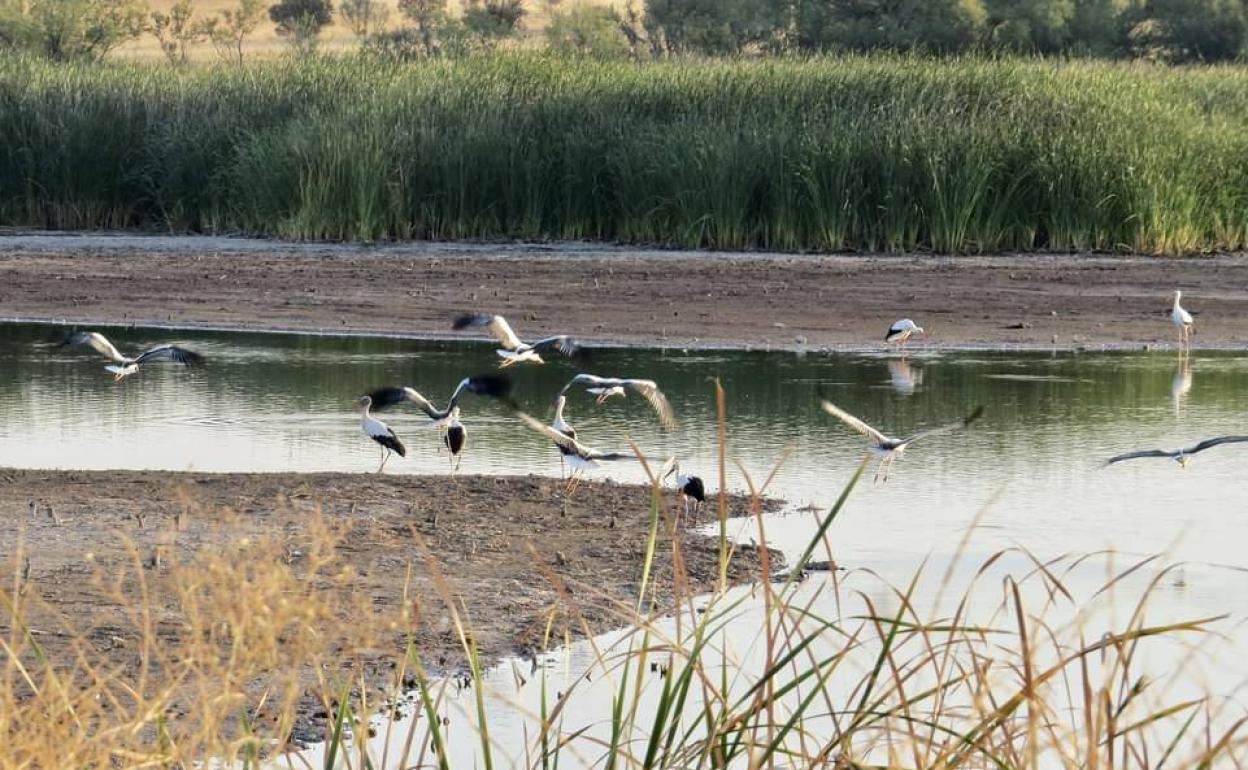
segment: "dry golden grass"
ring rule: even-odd
[[[807,590],[800,578],[812,555],[831,552],[826,535],[872,459],[868,455],[819,524],[788,578],[773,578],[763,557],[754,593],[724,591],[734,551],[725,538],[728,496],[718,496],[720,588],[711,599],[691,601],[679,537],[657,482],[651,490],[637,601],[617,603],[619,622],[634,629],[608,646],[593,645],[592,679],[607,683],[613,710],[604,730],[585,730],[570,704],[590,683],[588,672],[552,693],[545,672],[532,671],[543,700],[526,743],[532,768],[559,766],[561,756],[623,768],[747,767],[926,768],[1189,770],[1242,765],[1248,758],[1239,692],[1183,693],[1188,663],[1198,660],[1221,617],[1149,623],[1148,598],[1170,571],[1149,558],[1111,571],[1107,582],[1082,602],[1063,583],[1086,559],[1063,556],[1044,563],[1014,548],[992,555],[956,587],[951,563],[936,591],[963,589],[944,610],[920,611],[915,600],[923,568],[906,587],[893,587],[867,573],[832,577]],[[451,770],[439,726],[443,688],[432,684],[413,644],[394,660],[390,685],[415,690],[420,717],[392,736],[380,755],[347,739],[368,730],[360,721],[379,705],[364,677],[327,675],[423,620],[420,605],[443,604],[467,659],[476,726],[490,724],[482,668],[468,615],[449,584],[448,571],[427,553],[417,531],[411,536],[424,555],[409,564],[433,585],[423,596],[397,586],[403,601],[378,609],[353,588],[346,529],[311,513],[299,571],[292,567],[284,533],[245,538],[227,549],[209,549],[167,570],[179,616],[177,634],[157,632],[167,608],[153,596],[137,549],[126,566],[95,572],[96,588],[133,608],[116,622],[137,629],[133,666],[117,666],[116,651],[71,628],[72,654],[51,661],[32,622],[44,611],[18,562],[0,594],[0,618],[10,629],[0,643],[0,768],[191,768],[213,757],[248,768],[284,746],[306,699],[313,698],[329,716],[325,768],[439,766]],[[565,582],[534,557],[534,575],[555,585],[560,597],[550,610],[574,621],[595,587]],[[1170,673],[1146,670],[1144,647],[1177,642],[1181,650]],[[753,642],[759,659],[745,665],[715,652],[726,636]],[[651,597],[664,580],[680,602],[673,623]],[[1100,620],[1084,614],[1099,602],[1127,599],[1125,611]],[[480,746],[490,768],[496,745],[471,727],[456,734]],[[726,433],[721,390],[719,489],[725,488]],[[1130,577],[1151,574],[1134,596],[1114,596]],[[659,550],[669,550],[673,574],[662,578],[653,570]],[[1024,556],[1023,567],[1001,576],[994,565],[1010,556]],[[759,497],[753,500],[760,543],[767,543]],[[976,610],[981,582],[994,599]]]

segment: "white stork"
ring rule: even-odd
[[[510,401],[512,383],[507,377],[496,375],[480,375],[462,379],[453,392],[445,409],[439,409],[418,391],[409,386],[388,387],[375,390],[369,396],[374,407],[379,411],[406,401],[414,404],[426,414],[433,427],[443,431],[442,441],[451,452],[452,474],[459,468],[460,454],[466,446],[468,432],[460,420],[459,401],[466,392]]]
[[[664,470],[660,473],[660,477],[665,480],[674,474],[676,475],[676,485],[684,506],[684,514],[688,516],[691,505],[694,511],[695,519],[700,508],[706,499],[704,482],[700,477],[681,473],[680,464],[675,458],[671,458],[665,465]]]
[[[391,454],[395,453],[402,457],[406,457],[406,448],[391,428],[387,424],[371,415],[372,397],[365,395],[354,401],[361,410],[361,430],[381,447],[382,453],[382,460],[376,472],[381,473]]]
[[[626,389],[641,394],[655,411],[664,430],[671,430],[675,424],[674,412],[668,400],[653,380],[598,377],[591,374],[578,374],[567,383],[558,394],[558,398],[563,398],[567,391],[578,385],[585,386],[586,391],[597,396],[596,403],[601,404],[613,396],[618,395],[622,397],[626,395]]]
[[[539,353],[552,349],[570,357],[578,353],[579,347],[569,335],[560,335],[544,338],[532,343],[526,343],[519,339],[503,316],[497,315],[475,313],[461,315],[454,320],[452,327],[455,331],[475,327],[486,327],[502,346],[496,352],[503,359],[499,366],[505,368],[520,362],[545,363]]]
[[[1172,322],[1177,329],[1179,334],[1180,350],[1190,350],[1192,333],[1194,320],[1191,314],[1180,306],[1181,291],[1175,290],[1173,297],[1173,305],[1171,313]]]
[[[892,462],[904,453],[909,445],[922,438],[966,427],[982,415],[983,407],[979,407],[966,417],[955,422],[918,432],[903,438],[889,437],[825,399],[820,402],[823,409],[828,413],[838,418],[851,428],[869,439],[871,452],[882,458],[874,478],[878,483],[883,473],[883,481],[887,481]]]
[[[1128,460],[1140,458],[1169,458],[1178,462],[1181,467],[1186,468],[1193,455],[1210,448],[1223,444],[1248,442],[1248,436],[1240,435],[1230,435],[1204,440],[1191,447],[1174,450],[1165,450],[1157,449],[1136,451],[1118,455],[1109,459],[1105,464],[1106,466]]]
[[[467,431],[459,419],[460,407],[453,407],[446,423],[446,429],[442,439],[450,452],[452,465],[451,472],[452,477],[458,471],[461,460],[461,453],[466,446],[467,438]]]
[[[75,332],[61,343],[60,347],[86,344],[116,364],[105,366],[106,370],[114,374],[114,383],[136,372],[142,364],[155,361],[169,361],[188,366],[197,365],[204,360],[200,354],[169,344],[163,344],[152,347],[133,357],[123,355],[108,339],[98,332]]]
[[[555,401],[555,413],[550,427],[571,439],[576,439],[577,434],[575,429],[571,424],[567,422],[564,416],[564,411],[566,404],[566,396],[560,394]],[[565,477],[565,464],[564,455],[561,449],[560,455],[561,465],[561,478]]]
[[[605,452],[588,446],[523,412],[516,412],[521,420],[535,431],[550,438],[556,445],[562,457],[573,470],[565,488],[565,495],[570,496],[579,484],[581,474],[588,470],[599,467],[601,462],[608,461],[633,460],[637,456],[627,452]]]
[[[903,318],[893,323],[889,328],[885,336],[885,344],[897,342],[904,353],[906,341],[915,334],[920,334],[925,340],[927,336],[923,328],[919,326],[912,320],[908,318]]]

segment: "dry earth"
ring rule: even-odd
[[[941,347],[1060,347],[1174,344],[1168,316],[1171,291],[1184,289],[1186,306],[1196,314],[1196,346],[1237,347],[1248,341],[1248,256],[1232,255],[1167,259],[1094,255],[1012,255],[989,257],[890,256],[820,256],[657,251],[576,244],[416,244],[385,246],[305,244],[209,237],[0,234],[0,317],[80,323],[121,323],[450,337],[449,320],[460,310],[486,310],[509,315],[520,333],[571,332],[591,343],[855,349],[877,347],[887,325],[900,316],[912,317],[931,332],[931,344]]]
[[[626,623],[622,608],[635,605],[649,529],[647,488],[606,483],[584,483],[569,503],[562,502],[559,481],[534,477],[426,477],[331,474],[219,474],[0,470],[0,585],[8,592],[24,573],[24,619],[51,660],[68,663],[80,658],[80,645],[87,644],[128,682],[138,675],[142,638],[140,597],[145,591],[159,645],[175,653],[189,631],[184,607],[175,588],[177,571],[202,557],[228,553],[250,540],[278,536],[281,545],[264,557],[286,564],[303,578],[351,595],[346,605],[381,614],[396,613],[405,595],[418,606],[412,628],[396,628],[363,654],[351,646],[350,637],[366,620],[347,611],[326,629],[326,650],[348,678],[361,675],[377,689],[390,689],[409,634],[424,660],[435,672],[450,673],[464,665],[463,649],[426,559],[431,555],[454,598],[464,603],[476,643],[487,663],[507,654],[540,651],[552,611],[554,639],[606,631]],[[710,539],[686,533],[677,529],[690,592],[710,591],[717,576],[718,544]],[[294,739],[323,738],[326,715],[314,689],[308,689]],[[661,604],[673,596],[673,538],[664,535],[658,547],[654,583]],[[737,583],[761,577],[758,551],[742,546],[732,563],[730,579]],[[336,559],[310,567],[322,523],[334,530]],[[10,639],[12,616],[0,611],[0,639]],[[749,512],[745,500],[730,500],[733,516]]]

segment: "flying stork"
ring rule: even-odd
[[[523,412],[517,412],[517,416],[527,425],[535,431],[550,438],[556,445],[561,455],[573,470],[565,487],[565,496],[571,496],[579,484],[582,472],[599,467],[601,462],[637,459],[635,455],[629,452],[605,452],[588,446]]]
[[[979,407],[966,417],[955,422],[921,431],[902,438],[889,437],[825,399],[820,403],[826,412],[840,419],[852,429],[868,438],[870,443],[870,451],[881,458],[874,480],[879,482],[883,473],[883,481],[887,481],[892,462],[904,453],[911,444],[920,439],[941,433],[959,429],[968,426],[982,415],[983,407]]]
[[[484,327],[497,339],[501,346],[496,352],[503,359],[499,367],[505,368],[520,362],[545,363],[540,354],[548,350],[556,350],[569,358],[578,352],[579,346],[569,335],[560,335],[544,338],[531,343],[526,343],[519,339],[503,316],[480,313],[463,314],[455,319],[452,326],[453,330],[462,330],[467,328]]]
[[[155,361],[169,361],[188,366],[197,365],[203,361],[203,356],[189,350],[169,344],[163,344],[152,347],[133,357],[125,356],[105,337],[101,333],[80,331],[72,334],[60,343],[59,347],[74,345],[87,345],[115,363],[104,368],[114,374],[114,382],[118,382],[124,378],[137,372],[142,364]]]
[[[1202,441],[1191,447],[1174,450],[1141,450],[1118,455],[1109,459],[1105,464],[1106,466],[1128,460],[1140,458],[1169,458],[1178,462],[1181,467],[1186,468],[1193,455],[1210,448],[1223,444],[1248,442],[1248,436],[1242,435],[1228,435]]]
[[[568,391],[576,386],[585,386],[586,391],[597,396],[596,403],[601,404],[613,396],[626,396],[626,390],[631,390],[644,397],[655,411],[664,430],[671,430],[675,424],[674,412],[669,402],[653,380],[601,377],[590,374],[577,374],[559,392],[558,397],[563,398]]]

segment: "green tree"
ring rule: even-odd
[[[523,6],[523,0],[467,0],[464,10],[463,25],[484,44],[489,45],[498,40],[511,36],[517,31],[526,12]]]
[[[246,38],[253,34],[261,22],[264,10],[262,0],[238,0],[238,4],[233,8],[221,10],[216,17],[208,20],[204,26],[204,31],[219,55],[227,61],[242,65],[244,56],[244,45]]]
[[[1243,0],[1149,0],[1125,15],[1128,25],[1128,42],[1133,56],[1171,62],[1220,61],[1233,59],[1244,50],[1248,24]]]
[[[653,49],[657,54],[697,53],[710,54],[738,53],[752,45],[769,42],[782,26],[787,4],[773,0],[648,0],[643,22]]]
[[[194,12],[190,0],[177,0],[167,13],[156,11],[151,13],[147,29],[157,40],[161,49],[171,64],[179,65],[187,63],[189,47],[207,36],[209,28],[204,24],[196,23],[193,19]]]
[[[630,43],[623,30],[624,21],[614,9],[585,2],[578,2],[565,9],[553,9],[546,32],[546,39],[551,49],[562,54],[592,58],[606,59],[627,57],[631,50]]]
[[[383,30],[389,18],[390,8],[381,0],[340,0],[339,12],[357,38],[364,39]]]
[[[290,42],[298,55],[305,56],[314,51],[322,29],[332,21],[333,8],[331,0],[283,0],[269,7],[270,20],[276,24],[277,34]]]
[[[8,0],[0,8],[0,43],[10,47],[37,52],[55,61],[98,60],[125,41],[138,37],[144,29],[146,9],[138,0]]]
[[[425,56],[435,56],[442,50],[448,29],[453,26],[453,21],[449,16],[447,8],[447,0],[399,0],[398,6],[401,13],[412,22],[417,42]],[[397,50],[408,36],[404,30],[394,34],[392,44]]]
[[[935,52],[958,51],[971,45],[981,32],[987,14],[979,0],[795,0],[793,7],[793,26],[790,39],[796,48],[808,50],[848,50],[861,51],[881,48],[895,50],[923,50]]]
[[[1068,27],[1069,33],[1068,50],[1077,54],[1092,56],[1118,56],[1125,53],[1125,39],[1122,18],[1126,0],[1075,0],[1073,14]]]
[[[988,41],[994,47],[1022,51],[1055,52],[1065,48],[1070,38],[1070,24],[1075,12],[1075,0],[983,0],[987,13]]]

